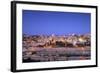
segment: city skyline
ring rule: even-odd
[[[83,13],[67,12],[57,12],[45,11],[41,11],[27,10],[23,10],[22,23],[22,28],[23,34],[34,35],[41,35],[41,34],[46,35],[50,35],[52,34],[59,35],[74,34],[72,33],[79,34],[83,34],[90,33],[91,31],[91,17],[90,13]]]

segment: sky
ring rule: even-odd
[[[74,34],[72,33],[79,34],[86,34],[91,32],[91,14],[89,13],[84,13],[68,12],[61,12],[47,11],[43,11],[27,10],[23,10],[22,13],[22,30],[23,34],[34,35],[42,35],[40,34],[47,35],[55,34],[57,35],[61,35]]]

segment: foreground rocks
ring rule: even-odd
[[[36,47],[32,47],[29,49],[24,49],[23,52],[23,62],[39,62],[54,61],[62,61],[77,60],[86,60],[90,59],[91,54],[90,49],[90,47],[84,47],[84,49],[82,48],[83,49],[79,48],[66,48],[64,47],[60,48],[62,47],[58,48],[42,48]]]

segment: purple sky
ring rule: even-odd
[[[37,35],[41,34],[48,35],[52,34],[61,35],[76,33],[77,34],[81,34],[90,33],[91,31],[91,14],[89,13],[83,13],[67,12],[57,12],[45,11],[41,11],[27,10],[23,10],[22,14],[23,13],[22,27],[23,33],[24,34],[33,35]]]

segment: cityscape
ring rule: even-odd
[[[69,61],[86,60],[90,60],[91,58],[91,15],[90,13],[86,13],[70,12],[63,12],[47,11],[29,10],[23,10],[22,13],[22,61],[23,63],[27,63],[32,62],[32,63],[37,62],[43,62],[60,61]]]
[[[78,35],[73,34],[71,35],[60,35],[62,36],[51,34],[53,35],[36,35],[28,36],[24,34],[23,37],[23,62],[39,62],[54,61],[62,61],[77,60],[86,60],[90,59],[91,55],[91,51],[90,47],[91,43],[90,34]]]

